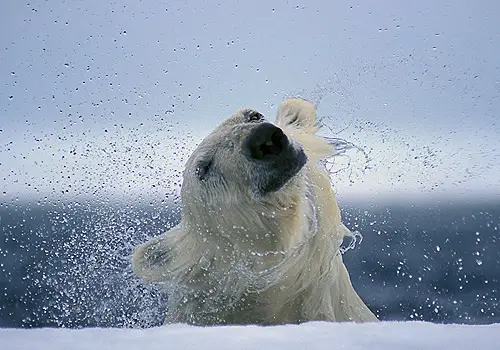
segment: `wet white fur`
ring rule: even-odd
[[[288,99],[279,106],[276,123],[296,146],[303,148],[309,160],[304,168],[279,191],[262,197],[256,196],[247,187],[255,171],[240,152],[238,145],[252,127],[238,122],[241,118],[240,111],[222,124],[197,149],[186,166],[182,191],[182,218],[178,226],[138,247],[133,255],[133,268],[137,275],[150,282],[163,282],[170,290],[166,322],[184,322],[203,325],[256,323],[263,324],[295,323],[315,320],[364,322],[378,320],[353,289],[339,250],[343,237],[352,233],[342,224],[339,210],[329,178],[320,161],[332,155],[334,150],[323,138],[317,135],[316,113],[313,104],[299,99]],[[193,164],[205,154],[215,154],[216,170],[221,179],[202,187],[194,177]]]

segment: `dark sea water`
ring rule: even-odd
[[[143,327],[161,324],[167,296],[160,286],[144,284],[133,275],[130,265],[130,256],[134,246],[152,236],[162,233],[179,221],[179,207],[174,205],[118,204],[83,202],[32,203],[30,204],[6,203],[0,204],[0,327],[27,327],[60,326],[68,327],[107,326]],[[342,209],[344,221],[350,229],[360,231],[365,239],[344,255],[355,289],[382,320],[421,320],[449,323],[483,324],[500,322],[500,203],[479,202],[463,204],[397,204],[366,207],[344,205]]]

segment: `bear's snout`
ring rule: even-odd
[[[263,160],[269,158],[273,158],[280,155],[285,149],[289,147],[289,140],[282,130],[274,125],[269,123],[263,123],[256,127],[247,138],[245,142],[244,147],[252,159]]]

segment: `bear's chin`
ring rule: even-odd
[[[264,196],[278,191],[284,187],[291,179],[297,175],[307,162],[307,157],[302,148],[290,146],[280,156],[270,161],[265,162],[265,164],[259,164],[259,176],[255,179],[256,181],[254,189],[258,196]]]

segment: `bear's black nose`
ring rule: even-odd
[[[263,123],[256,127],[248,137],[246,140],[246,147],[248,152],[253,159],[262,160],[268,158],[272,158],[281,154],[281,152],[289,146],[289,141],[288,139],[281,129],[270,123]]]

